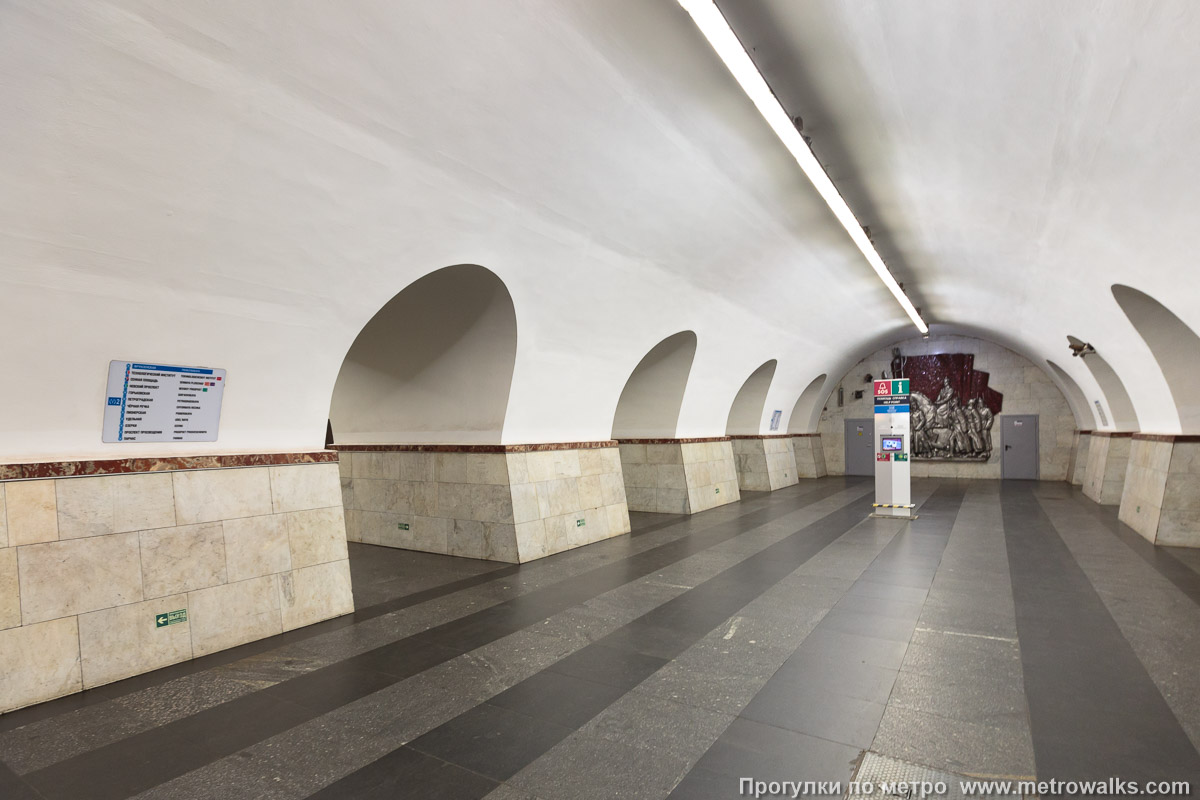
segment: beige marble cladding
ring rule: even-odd
[[[1103,505],[1119,505],[1123,492],[1132,440],[1130,436],[1111,436],[1100,434],[1092,434],[1089,446],[1088,461],[1084,477],[1083,488],[1084,495]]]
[[[1133,439],[1130,445],[1126,471],[1119,503],[1119,519],[1152,542],[1156,540],[1172,452],[1172,443],[1168,441]]]
[[[83,681],[85,686],[96,686],[190,659],[192,655],[192,643],[189,623],[185,622],[159,628],[156,621],[161,615],[188,608],[187,594],[179,594],[82,614],[78,618]]]
[[[1039,419],[1039,476],[1041,480],[1066,480],[1075,426],[1074,417],[1064,397],[1045,371],[1023,357],[999,345],[975,338],[959,336],[933,336],[928,339],[912,339],[881,349],[857,364],[833,389],[822,412],[818,426],[829,474],[839,475],[845,472],[844,419],[873,419],[874,413],[871,385],[863,380],[867,374],[877,377],[891,369],[892,347],[898,347],[905,356],[941,353],[969,353],[974,355],[974,369],[989,374],[989,386],[1003,394],[1002,414],[1037,414]],[[1001,423],[997,418],[992,433],[994,445],[992,457],[986,463],[972,462],[913,460],[911,468],[912,477],[938,477],[999,479],[1001,475]],[[843,389],[844,406],[837,406],[838,388]],[[852,398],[855,390],[864,390],[862,399]]]
[[[2,548],[0,552],[0,630],[11,628],[21,625],[21,603],[16,548]]]
[[[1,484],[0,568],[0,712],[123,678],[353,611],[337,462],[307,464],[21,480]],[[159,627],[155,619],[174,610],[181,621]]]
[[[773,491],[797,483],[797,470],[792,437],[754,437],[750,438],[734,438],[731,442],[740,491]]]
[[[1150,541],[1158,545],[1200,547],[1200,441],[1165,436],[1161,439],[1133,439],[1120,503],[1119,518]]]
[[[818,433],[792,437],[794,459],[798,478],[814,478],[823,477],[828,475],[821,437]]]
[[[685,514],[695,513],[740,499],[737,470],[731,440],[682,441],[673,440],[664,442],[621,442],[619,446],[629,510]]]
[[[55,481],[24,481],[7,483],[5,488],[6,514],[9,546],[18,546],[58,540],[58,524],[55,485]]]
[[[687,483],[689,506],[692,514],[740,500],[740,492],[731,441],[711,441],[707,442],[684,442],[681,447]]]
[[[82,683],[77,618],[73,616],[32,625],[17,627],[0,633],[0,711],[6,711],[80,691],[84,688]]]
[[[1181,441],[1177,439],[1173,444],[1169,469],[1165,486],[1157,536],[1154,543],[1162,545],[1200,547],[1200,441]]]
[[[524,562],[630,531],[619,453],[615,447],[536,450],[526,452],[462,452],[342,451],[341,487],[350,541],[513,563]]]
[[[629,510],[650,512],[683,514],[692,513],[688,493],[688,484],[683,461],[682,443],[676,441],[664,443],[621,442],[619,446],[623,482]]]
[[[1071,459],[1070,484],[1082,486],[1085,478],[1092,435],[1088,432],[1080,432],[1075,439]]]

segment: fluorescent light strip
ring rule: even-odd
[[[885,265],[852,212],[771,90],[721,12],[711,0],[677,0],[690,15],[748,96],[783,143],[874,270],[919,330],[925,334],[929,330],[914,306]]]

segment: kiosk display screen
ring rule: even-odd
[[[903,437],[899,436],[892,437],[884,436],[881,439],[881,450],[884,452],[897,452],[903,450]]]

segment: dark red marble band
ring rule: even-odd
[[[128,473],[160,472],[190,470],[334,462],[338,461],[338,453],[331,451],[314,452],[185,456],[157,458],[137,458],[106,460],[66,461],[0,465],[0,480],[17,480]]]
[[[452,453],[518,453],[548,451],[609,448],[618,446],[617,440],[603,440],[601,441],[545,443],[525,444],[481,444],[477,445],[465,444],[336,444],[332,446],[337,451],[358,452],[429,452]]]
[[[815,437],[819,437],[822,435],[818,432],[813,433],[795,433],[789,435],[795,438]]]
[[[1200,442],[1200,435],[1190,434],[1159,434],[1137,433],[1133,435],[1133,439],[1144,441],[1170,442],[1179,443],[1195,443]]]
[[[791,438],[795,435],[784,433],[782,434],[736,435],[729,436],[730,439],[764,439],[787,438]]]
[[[1107,431],[1094,431],[1091,435],[1096,437],[1107,438],[1132,438],[1136,432]]]
[[[684,438],[667,438],[623,439],[617,441],[622,444],[680,444],[730,441],[732,437],[728,436],[722,436],[718,437]]]
[[[1081,435],[1091,435],[1093,434],[1093,430],[1080,430],[1076,432]]]

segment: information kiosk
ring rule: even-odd
[[[915,519],[910,489],[910,392],[908,379],[876,380],[873,387],[875,411],[875,445],[876,457],[875,480],[876,488],[873,517]]]

